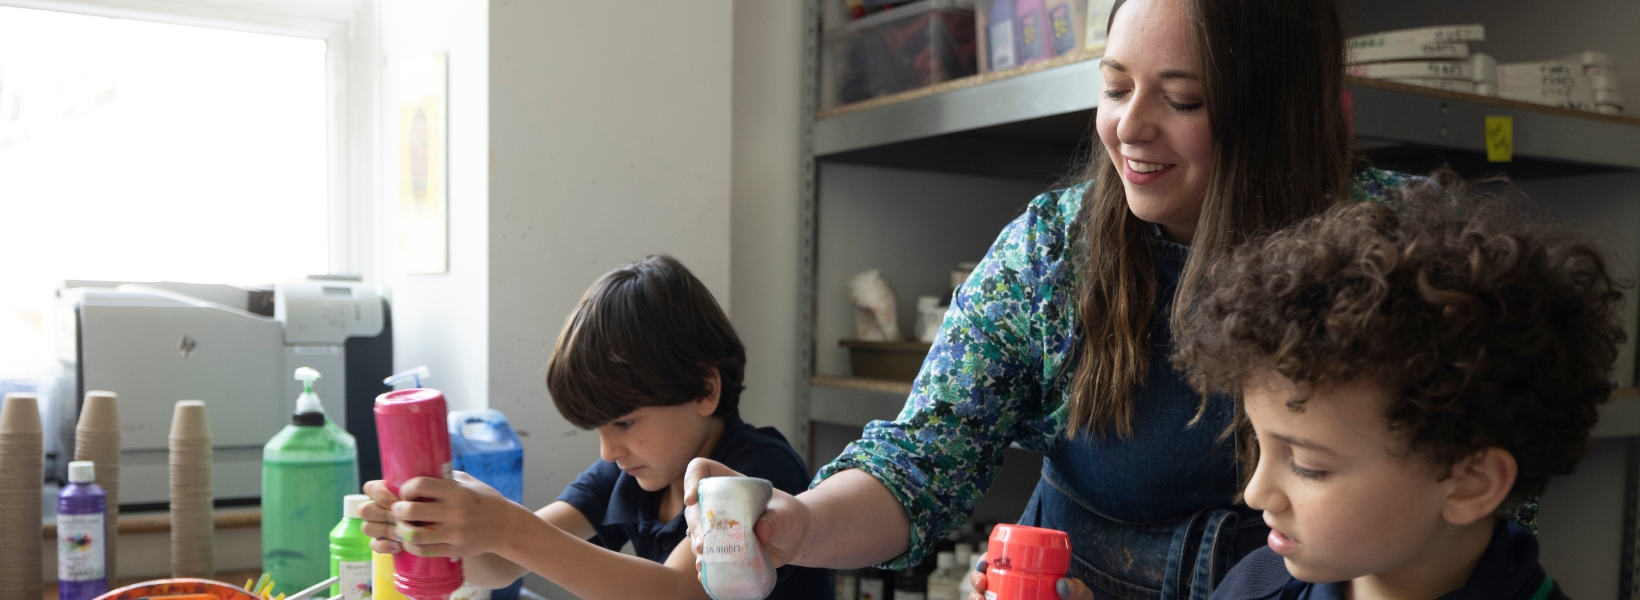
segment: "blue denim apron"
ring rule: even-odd
[[[1267,530],[1259,513],[1235,503],[1240,477],[1236,461],[1234,436],[1224,435],[1233,418],[1233,403],[1227,396],[1212,397],[1201,421],[1190,426],[1201,401],[1171,365],[1172,343],[1169,315],[1188,248],[1164,239],[1153,229],[1151,243],[1157,278],[1157,308],[1151,322],[1151,362],[1146,381],[1138,390],[1131,436],[1086,432],[1062,441],[1045,455],[1042,477],[1019,523],[1064,531],[1070,534],[1073,554],[1070,576],[1086,582],[1097,598],[1178,599],[1206,600],[1226,572],[1245,555],[1266,543]]]

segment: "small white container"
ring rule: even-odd
[[[772,496],[772,484],[768,480],[748,477],[709,477],[698,482],[697,493],[702,531],[701,582],[713,600],[762,600],[772,592],[776,583],[776,571],[772,560],[755,537],[754,526]]]

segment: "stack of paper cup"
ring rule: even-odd
[[[37,399],[33,394],[12,393],[6,395],[0,409],[0,596],[21,598],[40,598],[42,591],[41,534],[43,461],[41,424]]]
[[[106,528],[104,547],[106,552],[105,572],[110,583],[117,579],[116,562],[119,479],[120,471],[121,425],[116,393],[106,391],[90,391],[85,396],[76,430],[75,447],[75,461],[92,461],[95,465],[95,483],[105,491],[107,497]]]
[[[211,467],[211,438],[204,401],[184,400],[176,403],[169,440],[171,543],[172,577],[214,578]]]

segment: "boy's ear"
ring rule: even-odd
[[[1453,486],[1442,513],[1443,520],[1454,525],[1466,525],[1491,516],[1508,496],[1516,479],[1517,465],[1512,454],[1500,447],[1488,447],[1458,461],[1452,466],[1450,478]]]
[[[707,388],[707,395],[695,401],[697,413],[702,417],[710,416],[716,412],[720,400],[721,386],[721,376],[719,370],[714,366],[708,366],[706,382]]]

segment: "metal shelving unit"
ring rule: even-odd
[[[938,93],[921,90],[823,111],[814,123],[811,149],[819,159],[900,167],[1020,176],[1023,163],[1060,165],[1088,143],[1091,118],[1103,86],[1097,60],[1085,60],[1005,77],[978,77],[946,83]],[[1358,148],[1376,161],[1417,171],[1428,170],[1443,160],[1463,172],[1505,172],[1520,179],[1640,168],[1640,118],[1611,116],[1353,77],[1349,80]],[[1510,163],[1485,162],[1485,119],[1489,116],[1512,116],[1515,160]]]
[[[1095,59],[1024,69],[1017,75],[991,74],[818,112],[810,125],[806,197],[805,293],[811,308],[816,301],[813,277],[817,252],[813,246],[817,191],[814,180],[816,160],[1049,181],[1059,178],[1086,151],[1091,135],[1091,119],[1104,83]],[[1467,175],[1504,173],[1518,179],[1640,169],[1640,118],[1619,117],[1349,77],[1358,150],[1383,166],[1421,173],[1444,163]],[[846,377],[812,374],[813,323],[803,324],[803,372],[808,376],[806,411],[811,421],[853,426],[896,415],[910,390],[909,382],[897,386]],[[1597,437],[1640,436],[1640,394],[1626,393],[1605,408]],[[1503,163],[1486,162],[1485,121],[1488,116],[1510,116],[1513,122],[1514,161]]]

